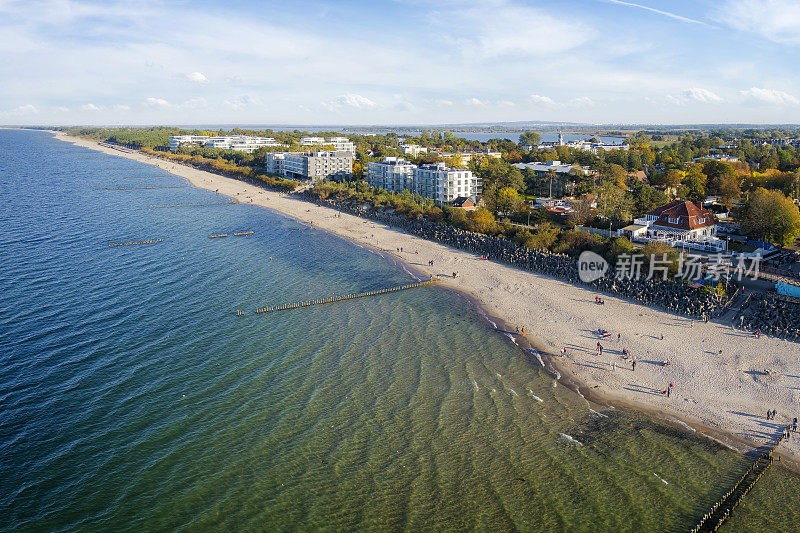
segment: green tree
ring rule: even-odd
[[[545,222],[540,224],[535,233],[528,236],[526,238],[523,242],[523,246],[533,249],[545,250],[550,248],[556,241],[560,232],[560,230],[549,222]]]
[[[758,188],[750,194],[749,198],[743,209],[740,210],[738,218],[742,228],[748,235],[783,246],[787,246],[793,243],[800,233],[800,212],[792,200],[787,198],[779,191],[769,190]]]
[[[523,206],[523,201],[515,189],[508,187],[504,187],[498,192],[495,204],[496,213],[497,212],[508,214],[512,214],[521,210]]]
[[[519,147],[528,145],[536,147],[541,141],[541,137],[538,133],[534,132],[525,132],[520,135],[519,142]]]

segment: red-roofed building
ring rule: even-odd
[[[711,212],[691,202],[677,200],[648,212],[644,217],[635,221],[638,227],[646,226],[646,230],[639,233],[639,240],[649,241],[653,240],[664,241],[674,246],[684,246],[690,243],[697,244],[701,246],[692,246],[701,249],[725,250],[725,241],[716,238],[716,220]]]

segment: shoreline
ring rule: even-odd
[[[553,278],[490,261],[483,261],[471,254],[411,235],[383,224],[344,213],[334,218],[335,210],[300,200],[289,194],[266,190],[256,185],[153,157],[131,149],[103,144],[52,131],[56,139],[87,148],[149,164],[187,180],[193,186],[208,189],[241,202],[266,207],[330,233],[389,257],[422,278],[442,273],[442,290],[455,290],[501,333],[514,331],[511,324],[534,324],[525,336],[504,333],[534,365],[532,350],[540,354],[544,371],[591,403],[634,411],[709,438],[744,454],[770,441],[795,416],[800,416],[800,346],[772,338],[755,339],[715,322],[686,325],[689,319],[606,295],[606,306],[596,306],[591,299],[594,292]],[[800,445],[796,436],[776,450],[784,465],[800,473]],[[590,333],[600,328],[624,335],[621,344],[611,337],[601,342],[609,347],[602,357],[593,355],[593,345],[599,340]],[[639,364],[639,369],[631,372],[629,363],[617,355],[622,345],[628,348]],[[764,368],[779,368],[780,395],[770,377],[763,378],[757,374]],[[778,408],[780,423],[766,423],[763,414],[767,408]],[[668,381],[677,383],[671,400],[659,392]],[[699,355],[686,353],[691,345],[708,349]],[[554,354],[565,345],[569,353],[565,358]],[[413,262],[433,259],[435,267]],[[722,347],[727,357],[718,359],[715,352]],[[673,362],[668,368],[659,366],[665,358]],[[458,271],[458,279],[446,274]]]

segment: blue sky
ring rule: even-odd
[[[0,0],[0,80],[0,123],[115,124],[277,123],[294,124],[419,124],[535,120],[599,123],[800,123],[800,0],[613,0],[347,1],[158,1]]]

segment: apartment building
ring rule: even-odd
[[[280,174],[287,178],[303,181],[315,182],[326,179],[335,180],[343,180],[352,178],[352,169],[354,158],[354,153],[347,151],[321,151],[312,153],[282,153],[282,170]],[[268,155],[274,157],[274,161],[278,161],[277,153]]]
[[[284,159],[285,153],[281,152],[271,152],[266,154],[264,161],[265,163],[265,170],[267,174],[284,176]]]
[[[171,152],[178,149],[180,145],[185,144],[196,144],[201,145],[205,140],[209,139],[209,136],[184,135],[172,136],[171,135],[169,144]]]
[[[481,193],[481,182],[470,170],[448,168],[444,163],[426,164],[419,167],[405,160],[394,157],[386,157],[383,162],[369,163],[367,179],[370,185],[391,191],[398,192],[405,190],[433,199],[436,203],[451,203],[458,198],[477,198]]]
[[[200,136],[185,135],[170,137],[170,150],[173,151],[178,149],[181,144],[196,144],[206,147],[240,151],[251,153],[257,149],[266,146],[282,146],[274,138],[266,137],[242,136]]]
[[[412,157],[416,157],[421,154],[427,153],[428,149],[427,147],[423,147],[413,144],[403,145],[402,148],[404,155],[409,155]]]
[[[470,170],[448,168],[443,162],[433,164],[426,164],[414,169],[413,177],[414,185],[414,192],[421,195],[432,199],[438,203],[450,203],[460,197],[478,197],[481,193],[481,182]]]
[[[355,145],[346,137],[332,137],[327,139],[323,137],[302,137],[299,142],[300,146],[316,147],[320,147],[328,145],[333,147],[334,151],[346,151],[355,154]]]
[[[381,162],[372,162],[368,164],[367,182],[374,187],[379,187],[389,191],[399,192],[406,189],[413,191],[414,189],[413,175],[417,166],[405,160],[395,157],[387,157]]]

